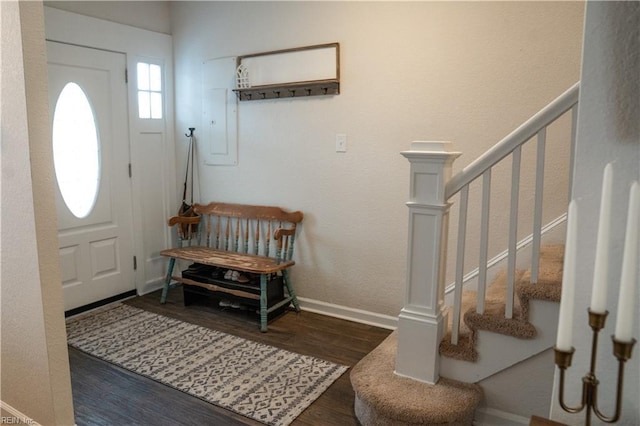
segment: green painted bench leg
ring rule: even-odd
[[[165,303],[170,285],[172,276],[172,272],[175,264],[176,259],[174,258],[170,258],[167,273],[164,284],[160,302],[163,304]]]
[[[260,328],[261,332],[267,332],[267,323],[268,319],[267,304],[267,274],[261,274],[260,279]]]
[[[300,312],[300,309],[299,304],[292,285],[289,278],[288,269],[287,271],[286,269],[282,271],[285,284],[290,297],[296,311],[296,312]]]

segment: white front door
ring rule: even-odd
[[[126,59],[124,54],[47,41],[49,89],[49,98],[53,138],[54,163],[56,172],[56,195],[60,259],[66,311],[135,290],[134,274],[131,185],[129,173],[129,153],[127,90],[125,79]]]

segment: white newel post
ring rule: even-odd
[[[407,265],[407,280],[404,307],[399,315],[398,328],[398,342],[395,373],[419,381],[434,384],[439,380],[439,344],[442,338],[446,321],[444,302],[444,287],[449,205],[445,199],[445,186],[451,176],[451,168],[453,161],[462,153],[449,151],[451,143],[439,142],[412,142],[410,151],[401,152],[410,161],[410,199],[407,204],[409,210]]]

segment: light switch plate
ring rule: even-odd
[[[336,134],[336,152],[346,152],[347,150],[347,135],[345,134]]]

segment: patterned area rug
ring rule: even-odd
[[[269,425],[288,425],[346,371],[347,367],[312,357],[298,354],[159,315],[126,305],[119,304],[111,308],[67,321],[68,343],[75,348],[224,408]]]

